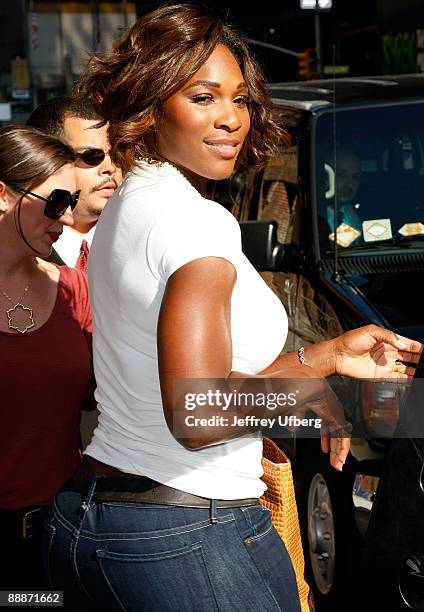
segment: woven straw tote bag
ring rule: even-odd
[[[295,572],[302,612],[313,612],[314,608],[312,593],[304,577],[304,561],[301,537],[290,461],[282,450],[269,438],[263,438],[263,450],[262,465],[264,473],[262,479],[267,486],[267,490],[260,499],[261,504],[271,512],[273,525],[283,541],[289,554]]]

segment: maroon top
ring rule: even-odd
[[[80,458],[78,446],[78,430],[80,411],[87,401],[87,391],[92,382],[92,359],[91,344],[92,322],[86,274],[72,268],[61,267],[56,301],[51,315],[44,325],[23,335],[14,333],[0,332],[0,508],[16,508],[49,503],[61,486],[73,473]]]

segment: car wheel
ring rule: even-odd
[[[348,611],[347,593],[352,593],[359,564],[361,545],[361,538],[354,519],[354,509],[352,496],[353,472],[349,467],[347,461],[341,474],[329,464],[329,457],[322,452],[318,444],[311,442],[311,446],[306,451],[299,476],[300,491],[299,502],[299,512],[305,555],[305,565],[308,580],[314,592],[317,612]]]

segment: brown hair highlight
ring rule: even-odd
[[[0,180],[6,184],[10,183],[26,189],[32,189],[43,182],[67,163],[74,163],[76,158],[73,150],[65,141],[29,126],[19,125],[9,125],[0,129]]]
[[[261,167],[271,155],[277,145],[287,141],[287,133],[272,120],[270,99],[263,74],[250,52],[241,34],[224,22],[222,18],[212,15],[200,6],[187,4],[166,4],[139,19],[131,29],[127,36],[117,42],[110,53],[93,55],[76,89],[77,94],[88,96],[101,117],[109,123],[109,138],[114,162],[126,172],[136,165],[138,158],[154,160],[159,158],[154,142],[154,126],[159,117],[163,103],[189,80],[205,62],[219,43],[225,45],[235,56],[248,87],[250,100],[251,127],[237,162],[237,167]]]

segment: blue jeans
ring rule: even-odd
[[[45,568],[52,589],[63,590],[65,610],[82,610],[152,612],[301,612],[294,572],[286,548],[272,525],[270,512],[259,505],[224,509],[194,508],[121,502],[95,502],[90,491],[85,501],[72,483],[67,483],[56,498],[46,522],[43,548]]]

